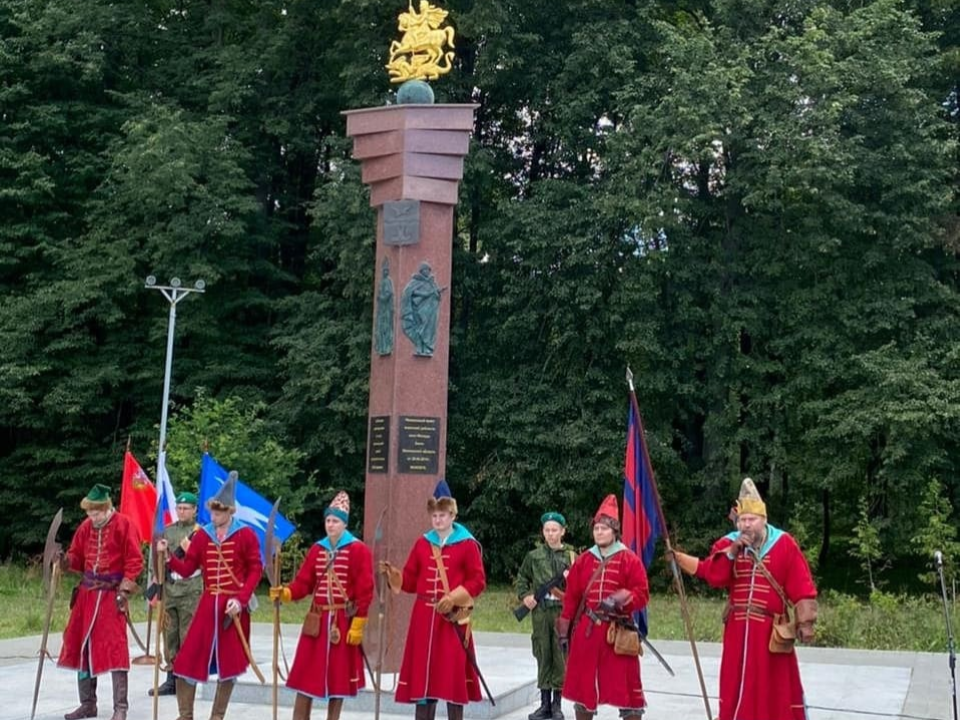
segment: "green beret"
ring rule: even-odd
[[[557,512],[552,511],[544,513],[541,517],[541,526],[550,521],[558,522],[562,527],[566,527],[566,521],[563,515]]]
[[[198,500],[197,496],[193,493],[189,492],[182,492],[176,496],[176,503],[181,504],[198,505]]]

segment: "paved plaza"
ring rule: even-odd
[[[799,655],[810,720],[953,720],[947,654],[867,651],[839,649],[800,648]],[[529,649],[529,636],[516,634],[476,633],[479,661],[498,706],[485,702],[467,706],[466,718],[524,720],[536,705],[535,664]],[[675,671],[673,678],[647,653],[643,660],[642,672],[649,705],[646,717],[655,720],[703,720],[707,717],[688,643],[663,641],[654,643]],[[36,659],[39,637],[0,641],[0,687],[6,688],[6,700],[0,707],[0,720],[29,719],[37,663]],[[76,674],[58,669],[49,661],[45,667],[37,713],[38,720],[58,720],[77,705]],[[261,720],[271,717],[271,687],[260,685],[249,672],[235,691],[226,720]],[[152,700],[145,695],[153,680],[153,667],[133,666],[130,673],[130,720],[152,720]],[[717,712],[716,695],[720,648],[718,644],[706,643],[698,645],[713,713]],[[255,623],[252,635],[253,652],[269,683],[271,675],[271,625]],[[373,717],[373,692],[347,702],[341,720],[356,720]],[[382,717],[387,720],[413,716],[412,707],[393,704],[390,694],[382,696]],[[104,676],[99,686],[99,718],[110,718],[112,705],[109,677]],[[175,720],[177,713],[175,697],[160,697],[158,720]],[[212,686],[199,691],[195,718],[205,720],[209,714]],[[284,626],[287,657],[292,661],[299,626]],[[279,718],[289,720],[293,694],[282,692]],[[616,712],[610,708],[601,708],[599,720],[615,720]],[[321,720],[326,716],[321,704],[316,705],[313,718]],[[56,656],[61,638],[51,637],[51,652]],[[383,687],[388,691],[395,678],[386,676]],[[566,703],[564,712],[572,719],[572,708]]]

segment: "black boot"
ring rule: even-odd
[[[532,713],[528,715],[528,720],[552,720],[551,692],[550,689],[540,689],[541,700],[541,704],[539,708]]]
[[[176,695],[176,681],[172,672],[168,672],[166,679],[157,689],[157,694],[160,696]],[[154,693],[153,687],[148,690],[148,696],[152,697]]]
[[[564,716],[561,707],[561,690],[553,690],[552,711],[552,720],[564,720]]]

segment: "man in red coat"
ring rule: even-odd
[[[183,559],[170,555],[166,556],[169,568],[187,578],[200,568],[204,589],[187,633],[173,663],[180,720],[192,720],[197,682],[207,682],[211,674],[216,674],[218,679],[210,720],[223,720],[237,678],[247,670],[250,663],[242,640],[249,641],[251,600],[262,573],[262,562],[258,538],[254,532],[234,518],[237,473],[232,471],[216,495],[207,502],[212,521],[197,531]],[[167,541],[162,539],[157,542],[158,551],[167,551]]]
[[[347,530],[350,508],[348,495],[341,490],[324,512],[327,537],[312,545],[292,584],[270,588],[270,599],[288,602],[310,596],[312,602],[299,639],[295,658],[286,685],[297,692],[292,720],[309,720],[314,699],[328,700],[327,720],[339,720],[344,698],[355,696],[365,683],[361,645],[374,589],[371,551]]]
[[[384,560],[380,569],[386,573],[391,589],[396,593],[403,591],[416,595],[406,640],[395,698],[397,702],[416,703],[415,720],[434,720],[438,700],[446,701],[448,719],[462,720],[465,703],[482,699],[480,682],[468,656],[476,657],[469,623],[474,601],[485,589],[486,582],[479,543],[465,527],[456,522],[457,505],[446,482],[441,479],[427,505],[433,529],[416,540],[402,572]]]
[[[137,589],[135,581],[143,566],[137,531],[128,518],[114,511],[108,486],[96,484],[80,503],[88,516],[79,526],[62,561],[66,570],[84,574],[77,587],[58,660],[58,666],[78,671],[79,707],[64,716],[66,720],[78,720],[97,716],[97,676],[107,671],[112,675],[114,709],[112,720],[125,720],[128,708],[127,684],[129,665],[129,651],[127,641],[127,600]]]
[[[789,534],[767,523],[766,508],[752,480],[746,477],[742,484],[736,508],[737,530],[718,540],[705,560],[675,552],[678,564],[687,573],[696,575],[714,587],[728,589],[728,603],[724,616],[725,627],[722,644],[719,720],[806,720],[802,687],[796,655],[791,646],[784,652],[771,652],[771,637],[775,617],[785,612],[785,601],[795,605],[797,638],[806,643],[813,642],[817,612],[817,593],[808,564],[797,543]]]
[[[599,704],[619,707],[621,717],[639,720],[646,705],[641,682],[639,656],[615,653],[612,637],[618,624],[632,624],[631,615],[645,608],[649,599],[648,581],[642,561],[619,540],[620,527],[617,501],[615,495],[607,495],[593,519],[594,546],[579,556],[570,568],[561,614],[557,622],[558,635],[570,646],[562,695],[573,702],[576,720],[588,720],[596,714]]]

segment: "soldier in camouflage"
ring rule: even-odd
[[[173,661],[180,648],[199,601],[203,586],[200,570],[185,578],[171,570],[167,569],[163,590],[164,596],[164,634],[166,662],[169,670],[165,682],[158,687],[158,695],[176,695],[176,685],[172,670]],[[163,535],[172,551],[179,557],[183,557],[197,528],[196,519],[198,498],[193,492],[182,492],[176,498],[177,521],[165,527]],[[147,694],[154,695],[152,687]]]
[[[527,554],[516,577],[516,590],[518,598],[529,609],[533,627],[532,640],[532,649],[538,665],[538,686],[541,696],[541,706],[528,716],[529,720],[564,720],[561,705],[561,689],[563,685],[565,669],[565,658],[561,650],[555,624],[562,607],[563,583],[558,587],[553,587],[543,598],[538,598],[538,589],[559,575],[565,576],[576,557],[573,547],[562,542],[567,528],[565,518],[559,512],[547,512],[541,517],[542,531],[545,542]]]

